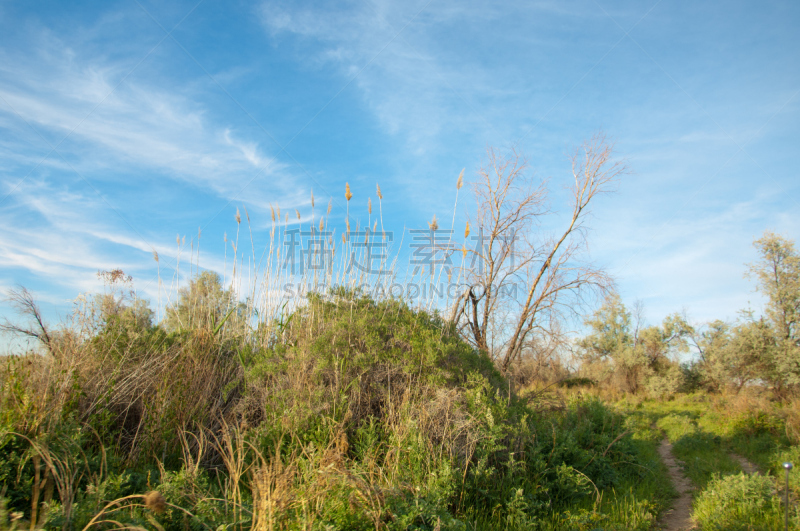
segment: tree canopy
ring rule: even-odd
[[[221,325],[239,317],[243,310],[243,306],[231,291],[224,288],[219,275],[212,271],[207,270],[202,272],[190,281],[189,285],[180,289],[178,301],[167,309],[164,325],[168,331],[176,331],[190,329],[205,329],[214,330]]]

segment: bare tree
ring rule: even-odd
[[[5,300],[11,304],[19,314],[28,318],[29,322],[24,325],[15,324],[4,318],[2,323],[0,323],[0,332],[15,334],[34,338],[40,341],[52,353],[51,336],[45,323],[40,310],[32,295],[24,286],[17,289],[12,289],[8,290]]]
[[[477,206],[472,222],[476,230],[466,263],[467,289],[453,310],[452,318],[475,346],[493,356],[503,371],[519,356],[524,346],[537,335],[548,336],[555,323],[568,314],[575,314],[581,306],[587,291],[605,291],[612,282],[602,270],[582,261],[586,240],[584,224],[590,205],[597,196],[609,190],[613,182],[628,170],[623,162],[612,160],[613,148],[602,134],[598,134],[577,149],[571,159],[574,184],[571,190],[571,213],[564,229],[553,234],[540,229],[540,218],[550,213],[547,180],[536,181],[528,175],[526,161],[515,152],[506,157],[492,149],[488,149],[488,164],[480,170],[474,189]]]

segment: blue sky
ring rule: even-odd
[[[800,235],[800,181],[796,154],[800,135],[800,4],[795,2],[585,1],[502,3],[440,0],[396,2],[152,2],[148,1],[48,2],[2,0],[0,4],[0,289],[22,284],[33,290],[50,317],[67,314],[77,294],[102,288],[96,271],[122,268],[145,296],[156,299],[154,248],[166,268],[176,254],[175,235],[195,239],[202,226],[200,266],[221,271],[225,262],[224,235],[236,232],[235,209],[247,207],[258,244],[268,236],[270,203],[309,216],[311,189],[323,206],[334,196],[334,219],[344,219],[344,182],[353,188],[353,207],[364,211],[377,181],[383,190],[384,222],[395,231],[422,227],[435,213],[441,219],[452,216],[455,180],[462,167],[469,181],[485,158],[486,146],[518,147],[538,176],[551,178],[553,209],[564,206],[571,148],[600,129],[610,136],[633,171],[595,205],[589,225],[591,258],[615,276],[624,301],[643,300],[651,323],[684,308],[694,321],[735,318],[738,310],[762,302],[744,275],[745,263],[756,260],[751,242],[768,229],[797,240]],[[462,194],[457,220],[469,202]],[[558,226],[557,214],[546,223]]]

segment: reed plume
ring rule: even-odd
[[[156,250],[153,248],[153,257],[157,264],[158,290],[158,295],[157,318],[161,310],[161,286],[160,269],[159,256]]]
[[[155,513],[159,514],[163,513],[166,509],[167,503],[163,495],[162,495],[157,491],[149,491],[144,497],[144,503],[146,507]]]
[[[377,194],[379,201],[379,215],[383,237],[384,242],[386,238],[386,236],[383,224],[382,213],[382,192],[378,183],[376,183],[376,188]]]
[[[349,202],[352,197],[352,194],[349,185],[349,183],[346,183],[346,188],[345,197],[348,202]]]

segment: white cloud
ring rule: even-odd
[[[356,93],[359,103],[336,111],[356,116],[365,109],[386,135],[375,135],[375,151],[365,150],[363,170],[348,174],[356,164],[330,153],[308,158],[332,163],[354,188],[380,181],[388,197],[384,204],[413,224],[450,210],[455,175],[466,165],[468,177],[486,144],[505,147],[541,122],[525,141],[534,166],[542,175],[553,175],[554,203],[561,199],[558,179],[568,174],[562,150],[604,122],[612,135],[626,140],[622,150],[639,174],[624,184],[607,222],[597,210],[597,232],[589,238],[596,255],[616,271],[630,295],[649,299],[655,317],[690,303],[702,317],[739,308],[752,291],[741,275],[752,238],[767,227],[798,235],[797,218],[783,204],[751,195],[765,186],[748,176],[734,145],[754,138],[753,155],[765,160],[754,144],[775,140],[765,133],[773,126],[793,127],[796,100],[762,132],[760,126],[792,93],[784,87],[775,89],[780,96],[751,106],[739,87],[745,78],[698,70],[690,57],[674,52],[675,63],[665,62],[656,52],[672,43],[657,36],[643,43],[698,100],[708,104],[710,117],[627,39],[586,78],[580,78],[621,36],[620,30],[594,3],[535,2],[516,5],[445,1],[404,3],[380,1],[308,8],[297,2],[262,4],[259,21],[276,42],[280,68],[286,68],[288,52],[297,54],[289,77],[318,84],[300,94],[327,101],[357,75],[330,111]],[[168,53],[160,48],[122,82],[148,48],[141,44],[155,34],[152,45],[164,36],[137,28],[107,39],[130,21],[115,11],[70,36],[68,43],[46,29],[30,31],[28,44],[0,49],[0,176],[3,196],[69,132],[78,128],[59,148],[68,163],[55,154],[46,159],[0,211],[5,272],[26,269],[65,287],[103,267],[125,266],[153,277],[152,247],[163,257],[162,269],[175,255],[161,229],[133,204],[124,213],[142,234],[115,219],[108,206],[73,175],[73,167],[105,193],[129,178],[152,184],[166,177],[172,182],[167,193],[182,201],[175,218],[219,211],[222,204],[189,204],[199,195],[246,202],[256,229],[269,228],[268,204],[281,205],[285,213],[299,207],[308,222],[307,175],[292,175],[282,156],[239,110],[225,115],[216,103],[228,97],[195,69],[171,73]],[[250,74],[265,64],[230,65],[217,79],[249,93]],[[610,13],[628,29],[651,5],[641,5]],[[292,124],[299,114],[263,105],[254,116],[273,115]],[[225,259],[204,250],[203,261],[221,273]],[[651,27],[680,23],[683,13],[671,11]],[[715,87],[714,98],[700,99],[698,87]],[[318,139],[342,130],[313,130]],[[168,210],[172,198],[151,197]],[[786,168],[764,165],[774,176]],[[579,79],[584,79],[566,99],[560,100]],[[459,206],[472,203],[462,190]],[[35,222],[14,216],[33,212]],[[47,143],[26,125],[26,120],[47,139]],[[791,175],[780,182],[791,192]],[[308,67],[317,70],[312,77],[302,77]],[[711,116],[727,126],[722,132]],[[90,216],[106,216],[102,225]],[[239,193],[260,172],[261,177]]]
[[[109,168],[130,166],[154,169],[171,178],[212,190],[225,199],[238,198],[243,184],[260,175],[247,190],[248,197],[255,202],[265,203],[282,195],[280,187],[265,188],[260,182],[289,179],[288,168],[253,140],[240,140],[232,126],[218,126],[209,118],[203,104],[133,75],[124,78],[132,66],[122,63],[109,63],[104,57],[81,53],[43,38],[27,55],[0,54],[0,124],[15,136],[24,136],[40,148],[23,160],[17,152],[20,145],[0,144],[3,159],[14,157],[30,166],[39,162],[41,157],[68,135],[58,148],[59,152],[68,154],[71,164],[66,164],[54,153],[47,162],[62,168],[71,166],[83,173]],[[32,134],[25,122],[38,129],[48,141]]]
[[[9,274],[16,269],[26,270],[51,285],[72,293],[94,291],[102,287],[102,282],[96,277],[97,272],[120,268],[137,279],[137,287],[154,300],[158,293],[156,272],[159,268],[153,261],[153,250],[159,255],[162,280],[168,286],[184,281],[187,275],[188,261],[197,261],[197,257],[189,257],[189,250],[173,245],[166,245],[148,231],[146,236],[126,228],[115,227],[106,221],[115,217],[105,203],[95,197],[87,197],[37,181],[29,181],[20,186],[11,196],[11,208],[6,208],[0,216],[0,266]],[[213,250],[200,255],[200,266],[224,274],[225,264]],[[183,263],[179,278],[176,277],[178,264]]]
[[[261,11],[265,27],[277,39],[288,33],[311,39],[323,46],[316,48],[307,59],[321,63],[332,63],[342,70],[342,85],[351,78],[386,131],[391,134],[402,134],[417,155],[435,152],[442,130],[451,127],[463,130],[490,127],[474,104],[468,103],[474,96],[499,95],[512,92],[489,82],[485,67],[475,62],[453,57],[440,47],[425,31],[437,20],[442,21],[469,12],[469,7],[431,5],[419,13],[425,3],[405,4],[374,2],[341,10],[305,9],[293,5],[285,9],[273,3],[264,4]]]
[[[612,211],[607,208],[598,213],[595,229],[590,237],[593,253],[619,281],[627,303],[639,298],[646,302],[651,320],[657,323],[667,314],[687,308],[694,319],[701,321],[717,319],[735,319],[738,312],[752,303],[757,307],[763,302],[761,296],[754,292],[755,284],[744,278],[746,263],[755,261],[758,257],[752,247],[752,239],[760,235],[764,227],[781,219],[784,213],[772,210],[776,197],[769,195],[760,195],[749,200],[734,202],[715,210],[700,211],[689,208],[683,211],[675,210],[668,221],[655,225],[647,219],[648,213],[656,210],[649,204],[629,205],[626,210],[613,210],[614,218],[605,217]]]
[[[182,79],[183,86],[171,86],[169,77],[145,77],[141,69],[126,78],[140,58],[138,50],[127,58],[111,60],[89,37],[69,47],[46,29],[30,33],[30,46],[0,51],[0,158],[4,163],[0,175],[0,195],[7,196],[0,214],[0,255],[1,285],[12,285],[23,281],[31,287],[42,287],[49,295],[43,299],[61,308],[79,293],[103,288],[96,272],[120,268],[135,277],[137,289],[153,301],[176,289],[189,273],[189,251],[164,242],[163,227],[141,220],[140,205],[128,204],[115,187],[134,184],[121,179],[156,179],[166,177],[178,185],[163,189],[179,194],[187,184],[224,199],[245,202],[252,213],[267,211],[269,204],[303,204],[298,198],[307,196],[303,183],[257,141],[238,131],[235,123],[216,123],[208,111],[208,96],[190,80]],[[225,274],[222,243],[201,253],[199,266]],[[66,160],[55,153],[43,158],[55,145]],[[159,290],[156,271],[160,268],[163,285]],[[157,267],[151,255],[156,250],[161,261]],[[119,213],[137,225],[120,222]],[[180,253],[180,279],[175,275]],[[169,197],[153,198],[167,204]],[[238,74],[230,70],[222,78]]]

